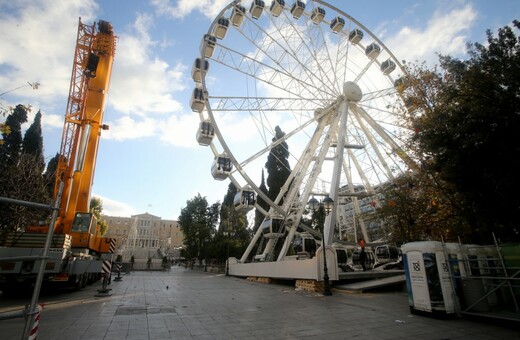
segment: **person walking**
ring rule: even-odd
[[[365,247],[365,243],[364,239],[360,239],[359,243],[360,249],[360,256],[359,258],[363,271],[366,271],[365,261],[366,259]]]

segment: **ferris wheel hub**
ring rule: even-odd
[[[361,90],[359,86],[355,83],[350,81],[344,83],[343,90],[344,95],[347,100],[351,102],[359,102],[362,98],[363,95]]]

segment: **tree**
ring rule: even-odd
[[[41,112],[38,113],[22,139],[22,124],[26,122],[30,109],[22,105],[18,105],[7,118],[5,123],[9,130],[9,134],[3,134],[4,143],[0,145],[0,196],[8,197],[38,203],[49,203],[49,197],[42,174],[45,163],[43,156],[43,141],[41,129]],[[48,216],[48,212],[23,206],[10,204],[0,204],[0,231],[2,235],[11,231],[22,231],[27,225],[37,224]]]
[[[439,183],[444,183],[437,190],[452,204],[453,212],[462,217],[470,227],[473,242],[492,242],[492,232],[503,241],[516,241],[520,239],[520,231],[517,219],[520,211],[520,197],[517,190],[520,186],[518,174],[520,170],[520,143],[516,135],[520,127],[520,43],[511,26],[498,29],[498,37],[487,31],[488,45],[468,44],[469,60],[458,60],[448,56],[440,56],[440,69],[429,70],[422,66],[408,67],[409,75],[398,88],[408,108],[408,121],[415,134],[410,140],[410,146],[420,160],[421,169]],[[512,23],[516,29],[520,29],[520,23],[516,20]]]
[[[267,161],[265,165],[268,173],[267,181],[267,185],[269,189],[268,196],[272,201],[274,201],[285,183],[291,172],[290,164],[288,160],[289,154],[288,146],[286,142],[282,141],[271,149]],[[285,134],[278,125],[275,128],[275,137],[271,140],[275,143],[284,138]]]
[[[32,155],[35,159],[34,164],[38,166],[40,172],[43,172],[45,165],[44,157],[43,152],[43,140],[41,124],[41,113],[42,112],[38,111],[31,126],[30,126],[25,133],[22,145],[22,154]]]
[[[178,222],[184,235],[184,243],[186,247],[183,255],[187,258],[193,258],[198,257],[200,260],[202,246],[204,242],[205,237],[209,237],[211,233],[209,228],[210,224],[208,221],[208,203],[206,197],[203,197],[199,194],[186,202],[186,207],[181,209],[181,213],[178,219]]]
[[[22,105],[17,105],[6,119],[5,124],[7,132],[2,132],[3,143],[0,146],[0,176],[6,176],[8,172],[7,167],[17,164],[22,148],[22,124],[27,122],[27,117],[30,110],[29,108]]]
[[[46,183],[47,190],[49,195],[49,197],[54,197],[54,189],[57,169],[59,157],[59,153],[58,153],[52,158],[51,158],[47,164],[47,166],[43,176]]]
[[[263,213],[262,213],[257,209],[255,209],[255,223],[253,228],[253,232],[256,233],[257,229],[259,228],[265,217]],[[261,179],[261,183],[259,187],[260,191],[267,195],[268,195],[268,190],[265,183],[264,174],[264,170],[262,169]],[[270,210],[269,209],[269,205],[265,201],[259,194],[257,197],[257,204],[261,207],[266,211]]]
[[[108,225],[106,221],[102,218],[103,204],[101,199],[97,197],[92,197],[90,201],[89,208],[90,206],[90,212],[96,217],[98,226],[99,226],[99,230],[100,236],[105,236],[108,230]]]
[[[248,224],[246,212],[237,211],[234,206],[234,198],[237,192],[237,189],[232,182],[230,182],[227,193],[220,208],[220,216],[219,231],[214,239],[213,246],[212,257],[222,260],[226,260],[229,256],[240,257],[249,243],[250,239],[250,233],[248,229]]]

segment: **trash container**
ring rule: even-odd
[[[446,316],[455,315],[456,311],[454,293],[447,262],[441,242],[433,241],[425,241],[423,242],[413,242],[402,245],[402,250],[409,304],[412,313],[418,312],[441,316]]]

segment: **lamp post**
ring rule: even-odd
[[[8,93],[15,91],[24,87],[29,86],[33,88],[31,89],[37,90],[40,85],[40,83],[36,82],[33,83],[27,82],[27,84],[22,85],[4,92],[0,93],[0,96],[2,96]]]
[[[328,296],[332,295],[330,284],[329,280],[328,271],[326,256],[326,249],[324,233],[324,226],[322,226],[322,243],[324,266],[324,273],[323,277],[324,283],[324,288],[323,295]],[[334,201],[329,197],[327,196],[321,203],[316,199],[314,197],[309,200],[308,204],[309,208],[313,211],[313,213],[319,209],[322,204],[327,216],[332,210],[334,205]]]

